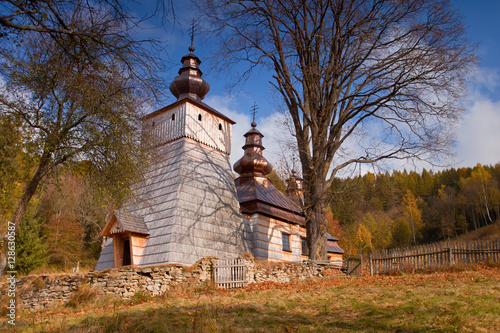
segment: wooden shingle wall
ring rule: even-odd
[[[140,264],[142,266],[155,265],[165,263],[178,263],[190,265],[205,256],[234,257],[251,250],[248,225],[239,213],[239,208],[228,156],[220,151],[187,138],[181,138],[157,148],[159,159],[147,175],[144,183],[138,190],[142,201],[128,207],[129,212],[143,217],[150,233]]]
[[[259,260],[282,261],[299,261],[303,259],[301,245],[301,237],[305,238],[306,234],[305,228],[298,225],[292,224],[269,217],[254,213],[251,217],[251,222],[253,234],[253,249],[254,257]],[[290,247],[291,251],[284,251],[282,245],[282,233],[290,235]]]

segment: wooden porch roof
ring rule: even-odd
[[[136,233],[144,235],[149,235],[149,231],[147,227],[143,217],[138,216],[130,214],[125,212],[119,211],[114,211],[105,226],[101,232],[101,236],[110,237],[111,235],[123,232],[129,232]]]

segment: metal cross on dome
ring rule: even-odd
[[[193,17],[192,21],[191,30],[191,44],[193,47],[194,38],[194,34],[195,22]]]
[[[195,24],[194,18],[193,20],[192,18],[192,22],[190,34],[191,40],[191,44],[188,49],[192,53],[194,52],[195,48],[193,44],[194,42]]]
[[[257,112],[258,108],[257,104],[256,104],[254,100],[254,103],[252,107],[251,108],[251,113],[253,116],[252,127],[256,127],[255,116]]]

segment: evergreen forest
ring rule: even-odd
[[[420,173],[413,171],[397,171],[373,174],[369,173],[352,178],[336,179],[329,193],[329,210],[328,214],[329,232],[341,239],[340,243],[348,253],[368,253],[373,250],[397,247],[403,247],[452,239],[460,235],[497,222],[500,217],[500,162],[493,166],[485,166],[478,164],[472,168],[452,168],[436,172],[424,170]]]

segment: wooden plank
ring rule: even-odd
[[[246,278],[247,266],[242,260],[238,259],[221,259],[216,262],[214,266],[214,272],[215,282],[217,285],[217,287],[226,288],[236,288],[245,286],[247,283]]]

